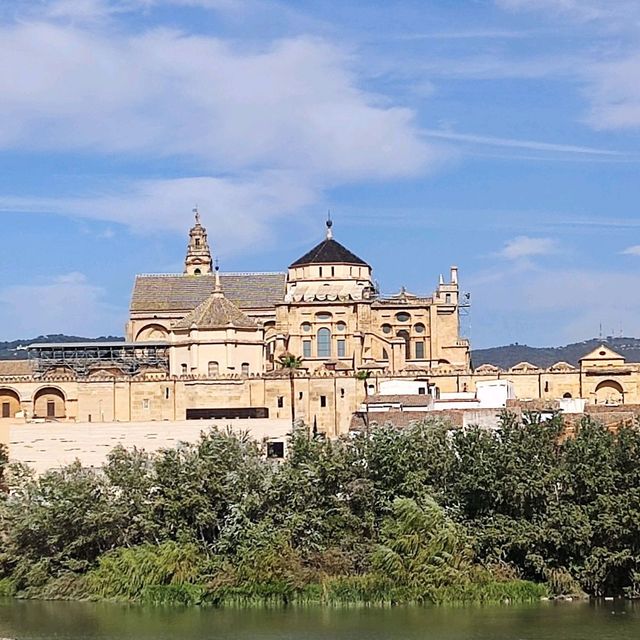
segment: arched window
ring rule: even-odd
[[[210,377],[217,376],[219,373],[219,363],[216,361],[209,361],[208,364],[208,374]]]
[[[194,275],[201,275],[201,270],[198,268],[197,267],[194,271]]]
[[[572,394],[569,392],[567,392],[563,394],[563,398],[566,399],[570,399],[572,398]]]
[[[241,371],[242,375],[249,375],[250,370],[250,366],[249,363],[245,363],[247,362],[241,364]]]
[[[409,332],[405,330],[401,330],[397,332],[397,337],[402,338],[405,343],[405,357],[408,361],[411,357],[410,346],[410,339]]]
[[[320,328],[317,333],[317,353],[318,357],[323,357],[327,358],[331,356],[331,331],[327,328]]]

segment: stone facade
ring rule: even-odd
[[[447,282],[442,276],[432,296],[421,296],[402,290],[394,296],[381,296],[376,289],[371,266],[335,240],[330,222],[324,239],[282,273],[219,273],[212,258],[206,232],[196,211],[196,222],[190,231],[184,273],[136,276],[126,331],[128,344],[167,344],[170,360],[167,369],[149,368],[130,376],[107,363],[82,374],[70,368],[56,368],[35,376],[28,361],[0,362],[0,419],[17,419],[86,422],[180,421],[199,417],[288,419],[291,414],[291,383],[296,416],[332,437],[346,431],[365,398],[363,383],[355,377],[359,370],[371,371],[367,392],[376,395],[382,382],[393,380],[425,380],[433,394],[474,394],[477,382],[510,380],[517,399],[550,402],[563,398],[583,398],[590,405],[640,404],[640,364],[626,363],[623,357],[604,346],[584,356],[577,368],[563,362],[543,370],[525,362],[504,371],[489,365],[471,369],[468,341],[460,336],[459,319],[461,304],[457,268],[452,266]],[[292,379],[277,364],[284,354],[299,356],[302,365]]]

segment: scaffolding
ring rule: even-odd
[[[96,371],[116,369],[127,375],[133,375],[145,369],[154,369],[169,370],[169,343],[159,342],[140,342],[136,343],[118,342],[54,343],[42,343],[32,344],[27,347],[28,356],[34,375],[40,377],[53,370],[60,369],[73,370],[78,376],[87,376]]]

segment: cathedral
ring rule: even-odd
[[[524,361],[505,371],[487,364],[472,368],[469,341],[460,335],[460,315],[469,303],[460,293],[457,267],[451,267],[447,278],[441,276],[432,295],[424,296],[402,289],[392,296],[379,293],[370,264],[335,239],[332,221],[327,219],[322,240],[280,272],[224,273],[219,270],[198,211],[190,231],[182,274],[145,274],[135,277],[124,341],[38,344],[27,346],[28,359],[0,361],[0,422],[140,422],[227,419],[290,421],[292,415],[331,437],[362,427],[363,416],[374,415],[378,420],[401,426],[440,410],[458,424],[495,420],[497,410],[506,407],[562,410],[566,412],[640,410],[640,363],[630,363],[605,345],[587,354],[576,365],[561,361],[544,370]],[[281,357],[295,356],[301,366],[294,373],[282,368]]]
[[[370,265],[335,239],[331,220],[327,220],[325,239],[292,262],[285,273],[220,273],[212,256],[206,232],[196,211],[195,225],[190,230],[183,274],[140,275],[136,278],[131,301],[130,318],[126,331],[128,342],[165,341],[169,344],[170,374],[177,376],[212,377],[222,374],[265,374],[277,367],[278,358],[286,353],[301,357],[304,369],[310,372],[376,370],[392,373],[427,371],[444,367],[466,372],[470,369],[469,342],[459,336],[459,292],[457,267],[451,267],[448,283],[442,277],[432,297],[422,297],[403,290],[392,296],[384,297],[376,290]]]

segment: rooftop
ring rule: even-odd
[[[144,274],[136,277],[130,305],[131,312],[165,312],[188,313],[202,303],[213,293],[215,286],[215,275],[209,274],[196,276],[181,274]],[[270,308],[283,301],[285,293],[286,274],[277,272],[231,273],[220,274],[221,286],[225,297],[242,310]]]
[[[290,265],[292,267],[316,264],[348,264],[369,267],[367,263],[331,237],[328,237]]]

